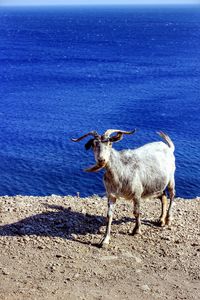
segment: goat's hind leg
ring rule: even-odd
[[[167,213],[166,219],[166,223],[167,225],[171,225],[172,217],[172,210],[174,202],[175,192],[175,184],[174,179],[172,182],[171,180],[168,186],[168,190],[169,192],[170,202],[169,207]]]
[[[136,223],[134,228],[132,232],[133,235],[137,234],[141,234],[141,230],[140,228],[141,224],[140,215],[140,199],[136,200],[134,200],[134,209],[133,213],[136,219]]]
[[[161,215],[159,220],[159,224],[162,228],[163,227],[166,225],[167,207],[167,202],[168,204],[167,197],[165,191],[164,191],[162,195],[158,198],[161,200],[161,204],[162,208]]]
[[[106,231],[103,239],[100,243],[100,247],[104,247],[108,246],[110,239],[111,224],[112,224],[114,209],[115,211],[116,198],[114,197],[109,196],[108,199],[108,205],[107,218],[107,222]]]

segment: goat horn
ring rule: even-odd
[[[99,135],[96,131],[92,131],[76,139],[72,138],[71,140],[74,142],[78,142],[90,135],[91,135],[96,138],[100,137],[99,136]]]
[[[132,134],[136,132],[136,129],[135,129],[132,131],[126,131],[113,129],[109,129],[102,135],[106,138],[107,138],[113,133],[129,134]]]

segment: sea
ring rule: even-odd
[[[111,128],[123,130],[138,129],[134,135],[124,136],[123,140],[113,145],[117,150],[140,147],[146,143],[161,140],[156,132],[161,130],[168,134],[175,144],[176,168],[176,193],[178,197],[191,198],[200,196],[200,36],[200,6],[127,6],[107,7],[88,6],[79,7],[0,7],[0,195],[79,195],[83,197],[95,194],[103,196],[105,191],[102,179],[104,172],[87,173],[83,170],[94,163],[93,151],[86,151],[84,147],[86,139],[78,143],[73,143],[70,138],[76,138],[92,130],[96,130],[100,134]]]

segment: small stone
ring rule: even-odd
[[[84,216],[86,213],[86,209],[83,208],[81,212]]]
[[[174,243],[176,244],[180,244],[180,241],[179,240],[175,240]]]
[[[60,254],[56,254],[56,258],[61,258],[63,256]]]
[[[44,246],[40,245],[37,247],[37,248],[41,250],[44,249]]]
[[[145,284],[146,285],[142,285],[141,288],[142,290],[146,292],[149,291],[150,291],[150,290],[149,286]]]
[[[72,237],[75,241],[77,239],[77,235],[73,233],[74,234],[71,234]]]
[[[8,274],[9,276],[9,272],[6,270],[2,270],[2,274],[7,276]]]
[[[134,258],[137,264],[138,263],[142,263],[142,259],[140,257],[136,256],[134,256]]]
[[[55,266],[51,266],[50,270],[52,271],[50,272],[54,272],[56,270]]]
[[[71,281],[71,278],[69,277],[68,276],[64,282],[64,283],[68,283],[66,282]]]
[[[80,276],[79,272],[78,274],[77,272],[74,276],[75,279],[78,279]]]

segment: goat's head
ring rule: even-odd
[[[114,142],[116,142],[122,139],[124,134],[131,134],[135,133],[136,130],[130,131],[125,131],[113,129],[108,129],[103,135],[99,135],[96,131],[92,131],[84,135],[77,139],[72,139],[72,141],[77,142],[78,142],[87,137],[91,135],[93,138],[88,141],[85,145],[86,150],[88,150],[91,148],[93,149],[96,162],[96,165],[92,166],[84,171],[91,172],[95,172],[101,169],[106,166],[109,160],[113,141]],[[114,132],[116,134],[112,136],[111,136]]]

